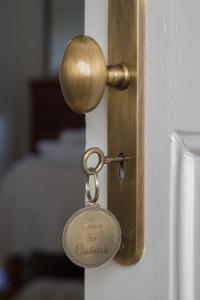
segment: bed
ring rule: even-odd
[[[0,266],[5,266],[7,279],[4,291],[0,295],[0,299],[27,300],[35,299],[40,300],[46,299],[51,300],[73,299],[78,300],[83,299],[83,270],[73,265],[63,253],[61,240],[64,224],[73,212],[80,208],[84,202],[84,177],[81,171],[79,161],[84,149],[84,117],[73,113],[64,102],[58,80],[35,80],[30,83],[31,99],[31,123],[30,146],[31,152],[12,166],[1,183],[0,194]]]

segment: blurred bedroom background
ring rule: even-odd
[[[79,300],[84,299],[84,270],[72,264],[64,254],[62,247],[62,231],[65,223],[72,213],[84,205],[84,177],[80,168],[80,158],[85,148],[84,132],[85,122],[84,116],[72,112],[65,103],[60,88],[58,77],[59,64],[65,47],[71,38],[84,33],[84,0],[1,0],[0,5],[0,65],[1,69],[0,92],[0,299],[25,300],[61,300],[66,299]]]

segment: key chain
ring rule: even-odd
[[[112,259],[116,254],[119,249],[121,241],[121,229],[118,221],[114,215],[109,211],[103,208],[98,204],[100,187],[98,174],[105,163],[109,163],[115,161],[122,161],[123,157],[115,158],[106,158],[100,148],[92,148],[86,151],[82,159],[82,168],[86,175],[86,181],[85,190],[87,199],[86,206],[82,209],[78,210],[75,214],[73,214],[64,227],[63,236],[63,245],[65,253],[71,261],[79,266],[86,268],[96,267],[101,265]],[[99,159],[98,165],[94,168],[87,168],[87,161],[90,155],[95,153],[98,155]],[[90,186],[90,179],[91,175],[94,179],[94,196],[91,195]]]

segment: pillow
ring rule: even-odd
[[[38,152],[38,153],[41,158],[53,161],[60,162],[70,165],[76,165],[80,164],[80,160],[82,155],[83,155],[85,148],[85,134],[84,130],[80,129],[82,130],[74,130],[64,131],[62,132],[57,140],[42,140],[37,143],[36,148]]]

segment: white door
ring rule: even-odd
[[[200,133],[200,97],[199,80],[200,58],[200,4],[199,0],[168,0],[147,0],[146,47],[146,61],[145,70],[146,74],[145,91],[145,253],[138,265],[126,267],[120,266],[114,261],[98,268],[86,270],[85,275],[85,300],[122,300],[200,300],[199,278],[200,272],[200,261],[199,257],[200,243],[199,226],[200,200]],[[108,0],[85,0],[85,33],[98,41],[106,56],[107,48]],[[98,108],[86,115],[87,131],[87,148],[94,146],[100,147],[106,154],[107,148],[107,103],[105,94],[104,98]],[[101,188],[100,199],[102,206],[106,206],[106,192],[107,188],[106,169],[101,174]]]

